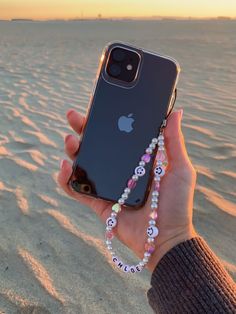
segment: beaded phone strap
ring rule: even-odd
[[[126,186],[121,196],[118,200],[118,202],[113,205],[110,217],[108,217],[106,221],[106,225],[105,242],[110,253],[113,261],[115,265],[126,273],[134,273],[139,272],[145,267],[148,262],[150,257],[155,249],[154,238],[158,236],[159,230],[156,225],[156,223],[158,216],[157,212],[160,186],[160,182],[165,173],[165,169],[167,165],[167,158],[165,152],[164,142],[163,129],[166,125],[166,120],[164,120],[157,138],[153,138],[149,146],[145,151],[145,154],[141,158],[138,165],[134,170],[134,174],[132,176],[128,181]],[[155,184],[152,192],[151,207],[150,217],[149,224],[146,231],[147,235],[147,241],[145,245],[145,251],[143,259],[139,263],[135,265],[130,266],[120,260],[113,249],[112,244],[112,240],[114,236],[112,229],[117,225],[119,213],[120,213],[124,204],[132,190],[134,189],[139,178],[145,175],[145,165],[151,161],[152,154],[156,147],[157,144],[158,147],[156,159],[156,163],[154,169],[154,178]]]

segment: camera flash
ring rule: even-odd
[[[128,64],[126,67],[127,70],[130,71],[134,68],[133,67],[131,64]]]

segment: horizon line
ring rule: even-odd
[[[22,18],[13,17],[8,19],[2,18],[0,17],[1,22],[2,21],[15,21],[19,20],[26,21],[57,21],[76,21],[76,20],[80,21],[85,20],[85,21],[90,20],[114,20],[112,19],[119,20],[129,19],[134,20],[160,20],[164,19],[183,20],[210,20],[214,19],[219,20],[232,20],[236,19],[236,16],[233,17],[229,16],[210,16],[206,17],[198,16],[200,17],[190,16],[122,16],[115,16],[107,17],[97,16],[91,17],[77,17],[67,18],[63,17],[47,18],[28,18],[20,17]]]

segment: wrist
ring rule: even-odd
[[[191,239],[197,236],[197,234],[193,227],[191,226],[188,230],[178,231],[180,232],[174,234],[160,244],[156,246],[156,249],[149,261],[149,262],[146,267],[149,271],[153,272],[155,268],[165,254],[177,245],[183,242]]]

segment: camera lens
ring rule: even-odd
[[[120,62],[124,60],[125,58],[125,51],[122,49],[116,48],[118,49],[114,49],[112,53],[112,57],[114,61]]]
[[[111,76],[116,77],[120,75],[121,71],[121,67],[119,65],[115,64],[111,64],[109,68],[109,72]]]

